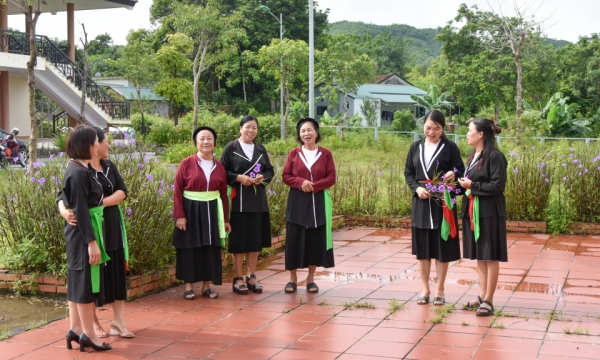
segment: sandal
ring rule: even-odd
[[[250,279],[253,278],[256,280],[256,276],[255,274],[251,274],[246,277],[246,281],[247,287],[255,293],[262,293],[263,288],[262,285],[256,282],[253,284],[250,283]]]
[[[478,316],[489,316],[493,315],[494,311],[494,308],[491,302],[484,300],[478,308],[476,314]]]
[[[297,288],[297,284],[292,282],[288,282],[285,286],[285,293],[293,293],[295,292]]]
[[[433,305],[437,306],[441,306],[445,304],[445,298],[441,297],[435,297],[433,303]]]
[[[425,305],[429,304],[429,296],[421,296],[416,299],[418,305]]]
[[[102,327],[98,327],[94,326],[94,330],[98,338],[104,338],[108,337],[108,335],[104,330]]]
[[[232,287],[233,285],[233,292],[237,293],[241,295],[247,295],[248,293],[248,287],[243,282],[244,281],[243,277],[234,277]],[[242,281],[242,283],[241,285],[236,285],[237,280],[238,281]]]
[[[464,304],[463,303],[462,309],[465,310],[471,310],[476,309],[481,305],[483,301],[479,295],[477,295],[477,305],[473,305],[473,301],[470,301]]]
[[[316,293],[320,290],[319,289],[316,283],[312,282],[311,282],[306,285],[306,287],[308,292],[311,293]]]
[[[110,329],[110,335],[113,336],[118,336],[122,338],[135,338],[135,335],[127,329],[126,328],[122,329],[120,329],[116,326],[111,324]]]
[[[192,290],[185,290],[183,294],[183,298],[186,300],[194,300],[195,298],[194,291]]]
[[[209,297],[207,298],[214,299],[218,298],[218,293],[211,288],[208,289],[202,292],[202,296]],[[213,296],[214,295],[216,296]]]

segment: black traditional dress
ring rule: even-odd
[[[94,298],[103,291],[102,273],[100,270],[100,291],[93,294],[91,275],[92,271],[89,261],[88,243],[94,241],[99,242],[93,228],[90,210],[102,206],[103,193],[101,184],[97,180],[96,175],[81,163],[71,160],[68,164],[63,181],[64,186],[58,200],[64,199],[74,214],[77,220],[77,226],[71,226],[65,221],[64,230],[67,258],[68,271],[67,276],[67,299],[76,303],[86,304],[94,302]]]
[[[305,268],[311,265],[321,266],[327,268],[334,266],[334,257],[331,242],[331,199],[327,190],[336,183],[336,171],[333,157],[330,151],[319,146],[313,164],[303,154],[302,146],[291,150],[287,158],[282,174],[283,182],[290,187],[286,212],[286,221],[285,266],[286,270],[294,270],[300,268]],[[314,183],[314,192],[306,193],[302,190],[302,184],[306,179]]]
[[[471,181],[471,196],[464,196],[461,214],[463,225],[463,258],[496,261],[508,262],[507,247],[506,218],[506,208],[504,192],[507,178],[506,170],[507,166],[507,160],[500,150],[492,150],[481,169],[477,171],[477,165],[479,158],[474,159],[468,168],[465,174]],[[470,212],[471,199],[475,200],[477,196],[479,217],[479,237],[475,240],[475,227],[472,231]]]
[[[222,285],[222,266],[221,257],[222,241],[222,229],[219,229],[219,219],[221,215],[224,223],[229,223],[227,191],[227,179],[225,169],[220,162],[213,160],[213,164],[209,174],[205,173],[201,166],[201,159],[196,154],[183,160],[176,173],[174,193],[174,218],[187,218],[187,228],[185,232],[175,227],[172,245],[176,248],[176,278],[187,283],[192,283],[202,281],[211,281],[216,285]],[[193,200],[194,195],[201,196],[205,193],[213,194],[218,191],[217,198],[209,201]],[[221,202],[223,214],[219,215],[220,205],[216,202]],[[207,184],[207,174],[210,178]]]
[[[443,213],[442,201],[434,198],[420,199],[416,191],[418,187],[425,187],[425,181],[438,179],[449,171],[455,172],[455,178],[462,177],[465,168],[457,145],[446,138],[441,138],[429,161],[425,164],[425,140],[421,140],[412,144],[407,155],[405,170],[405,179],[413,194],[411,218],[412,226],[412,254],[417,256],[418,260],[426,260],[435,259],[441,262],[448,262],[460,259],[460,246],[458,232],[455,237],[449,236],[446,241],[442,238],[441,229],[444,218]],[[456,206],[452,210],[454,217],[454,225],[458,230],[458,220]],[[450,195],[454,198],[455,190]]]
[[[238,139],[225,146],[220,161],[225,168],[227,175],[227,182],[231,189],[231,200],[230,217],[231,233],[229,234],[228,249],[229,253],[241,254],[251,252],[258,252],[267,247],[271,247],[271,236],[269,210],[266,194],[266,186],[262,184],[251,186],[245,186],[236,181],[238,175],[262,174],[264,178],[263,183],[268,184],[274,176],[274,171],[269,159],[268,153],[262,145],[257,143],[253,144],[254,150],[250,158],[244,151]]]

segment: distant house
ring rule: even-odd
[[[425,109],[417,105],[415,101],[411,99],[410,95],[423,96],[426,92],[414,86],[404,79],[395,74],[378,76],[375,83],[361,85],[355,94],[349,94],[346,104],[349,118],[357,114],[363,118],[363,125],[366,125],[365,117],[361,109],[365,99],[373,99],[378,105],[380,117],[377,121],[377,126],[388,126],[392,124],[393,118],[393,113],[398,110],[406,109],[411,111],[414,117],[418,118],[424,115]],[[332,117],[344,110],[343,97],[343,93],[340,92],[337,107],[331,109],[331,103],[322,97],[322,91],[323,83],[315,87],[315,99],[319,99],[316,104],[316,119],[320,120],[325,111]]]
[[[138,99],[136,88],[126,79],[112,78],[105,78],[103,79],[95,79],[96,83],[109,87],[112,90],[117,93],[118,97],[135,103]],[[144,88],[141,89],[141,96],[143,101],[147,104],[152,103],[153,105],[149,112],[152,114],[157,114],[164,117],[168,117],[169,113],[169,109],[167,101],[162,97],[153,92],[151,88]]]

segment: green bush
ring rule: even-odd
[[[412,131],[415,127],[414,116],[410,110],[405,109],[403,110],[398,110],[394,112],[392,126],[393,131]]]

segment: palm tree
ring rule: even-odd
[[[449,92],[444,92],[440,94],[440,92],[437,86],[433,84],[431,84],[426,94],[422,96],[418,96],[413,94],[410,95],[411,99],[415,101],[418,105],[427,109],[428,110],[434,110],[432,109],[443,110],[452,109],[453,105],[445,100],[449,97]],[[423,117],[419,119],[419,123],[423,122],[424,118]]]

